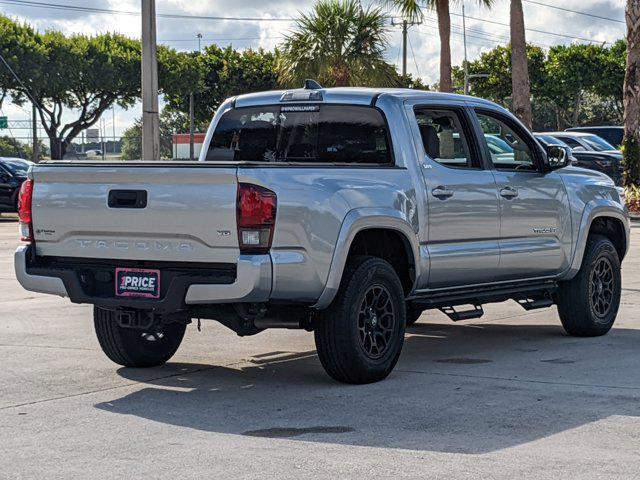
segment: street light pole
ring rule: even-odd
[[[143,125],[142,132],[142,159],[156,160],[160,158],[158,91],[157,51],[156,38],[156,23],[155,0],[142,0],[142,102],[143,112],[142,121]]]
[[[37,127],[37,116],[36,104],[32,102],[32,121],[33,137],[32,160],[35,163],[37,163],[39,158],[39,147]]]
[[[468,69],[467,46],[466,27],[466,23],[465,6],[463,1],[462,3],[462,10],[463,32],[464,56],[463,66],[464,74],[464,95],[469,95],[469,76]]]

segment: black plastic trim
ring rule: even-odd
[[[126,307],[130,308],[145,309],[169,313],[177,312],[188,308],[184,302],[188,288],[195,284],[230,285],[236,280],[237,268],[236,264],[218,263],[201,263],[136,261],[130,260],[98,260],[78,258],[48,257],[37,257],[33,259],[27,254],[27,274],[59,278],[63,281],[71,302],[81,304],[91,304],[110,309]],[[159,269],[161,273],[161,284],[160,299],[123,298],[115,297],[115,267],[148,268]]]

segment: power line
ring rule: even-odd
[[[525,28],[526,31],[549,35],[576,40],[579,40],[588,42],[602,44],[600,43],[611,44],[610,42],[587,38],[552,32],[536,29],[529,28]],[[467,16],[468,19],[470,19],[487,23],[507,27],[511,26],[507,23],[499,22],[491,20],[475,17]],[[463,16],[460,14],[451,12],[451,15],[459,17]]]
[[[92,13],[115,14],[140,16],[140,12],[108,9],[103,8],[40,2],[31,0],[0,0],[2,4],[29,6],[37,8],[46,8],[60,10],[78,11]],[[233,17],[211,16],[176,14],[158,13],[157,17],[162,18],[204,20],[237,21],[248,21],[289,22],[297,21],[293,18],[269,18],[247,17]],[[526,28],[527,31],[564,38],[589,42],[611,44],[611,42],[603,42],[599,40],[553,32],[538,29]],[[587,15],[608,20],[615,20],[610,18],[584,12],[577,11],[555,6],[532,0],[523,0],[530,3],[538,5],[557,9],[574,13]],[[466,16],[470,19],[491,24],[509,27],[508,23],[499,22],[481,18]],[[460,17],[463,15],[452,12],[451,15]]]
[[[586,12],[574,10],[567,8],[540,2],[532,0],[522,0],[524,2],[554,9],[571,13],[585,16],[609,21],[617,23],[625,24],[626,22],[622,20],[617,19],[603,16]]]
[[[201,41],[204,42],[216,42],[229,41],[260,40],[264,40],[281,39],[285,37],[281,36],[278,36],[276,37],[250,37],[228,38],[202,38]],[[197,42],[199,39],[186,39],[158,39],[158,41],[165,42]]]
[[[103,8],[40,2],[29,0],[0,0],[1,4],[17,5],[58,10],[62,10],[92,13],[141,16],[141,13],[136,11],[116,10]],[[160,18],[203,20],[240,21],[257,21],[280,22],[291,22],[297,20],[293,18],[269,18],[247,17],[232,17],[212,16],[196,15],[157,13],[156,16]]]
[[[410,35],[407,35],[408,41],[411,51],[416,69],[417,77],[419,78],[421,77],[417,61],[412,44],[411,40]]]

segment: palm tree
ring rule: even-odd
[[[294,29],[286,38],[283,45],[279,68],[281,82],[286,85],[300,85],[305,78],[314,78],[325,86],[397,86],[399,78],[393,66],[384,60],[384,52],[387,46],[387,29],[383,12],[378,8],[363,9],[357,0],[324,0],[317,3],[310,14],[301,14]]]
[[[436,11],[438,21],[438,25],[441,48],[440,55],[440,72],[439,89],[443,92],[453,92],[452,71],[451,50],[450,41],[451,33],[450,10],[450,0],[382,0],[383,3],[394,8],[406,19],[412,21],[421,21],[423,17],[423,9],[427,8]],[[491,8],[495,0],[476,0],[479,5]]]
[[[623,146],[625,161],[625,185],[640,187],[640,0],[627,0],[625,14],[627,26],[627,66],[625,78],[623,99],[624,103],[624,120],[625,136]]]
[[[522,0],[511,0],[510,8],[511,50],[512,76],[512,92],[513,112],[528,128],[532,127],[531,91],[526,50],[526,37],[522,4]]]

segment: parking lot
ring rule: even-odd
[[[623,267],[623,300],[617,323],[609,336],[592,339],[570,338],[564,334],[554,309],[526,312],[514,302],[489,306],[483,319],[455,324],[439,313],[427,313],[408,333],[400,363],[387,381],[367,386],[345,386],[328,379],[315,356],[312,334],[300,331],[273,331],[242,339],[215,322],[205,322],[201,333],[192,324],[177,355],[165,367],[142,370],[119,368],[104,357],[94,336],[90,307],[70,304],[67,300],[26,292],[16,283],[11,255],[18,242],[16,219],[0,218],[0,226],[0,478],[401,478],[634,478],[640,470],[640,249],[640,226],[634,226],[632,250]]]

